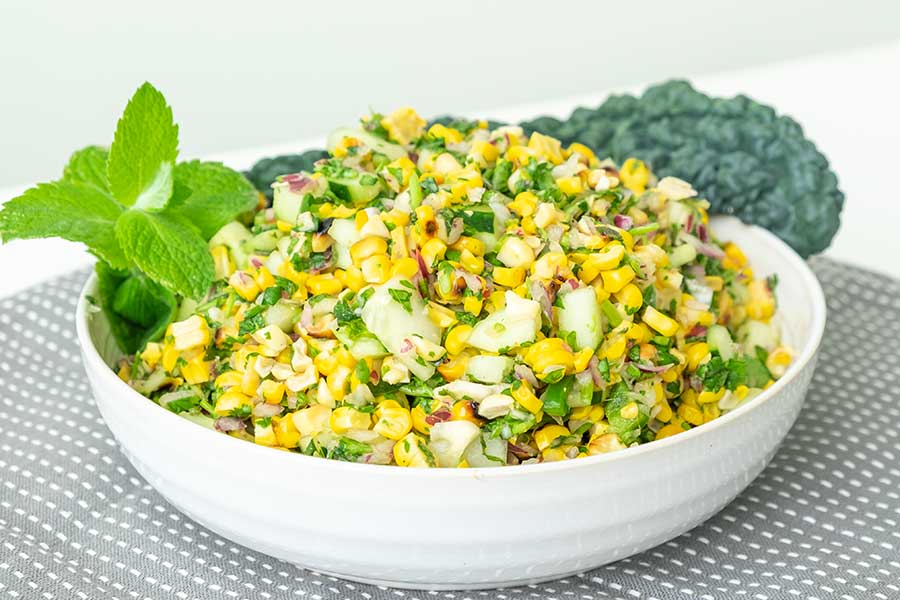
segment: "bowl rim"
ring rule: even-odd
[[[121,391],[122,400],[153,408],[166,414],[173,428],[181,428],[185,435],[209,436],[209,443],[228,443],[238,452],[261,452],[258,458],[285,465],[278,468],[313,468],[345,470],[348,474],[358,472],[391,477],[418,478],[449,477],[484,480],[489,478],[526,476],[532,474],[590,468],[596,465],[637,459],[644,455],[665,452],[671,447],[705,436],[722,427],[755,411],[772,400],[798,376],[815,356],[823,337],[826,318],[826,302],[820,283],[804,260],[784,242],[769,231],[757,226],[740,223],[755,235],[760,236],[799,276],[803,285],[809,293],[811,314],[810,333],[806,342],[787,372],[770,387],[748,402],[710,422],[676,435],[620,451],[570,460],[514,466],[507,468],[489,467],[416,469],[385,465],[353,463],[308,456],[294,452],[287,453],[228,436],[190,421],[152,402],[129,386],[104,361],[91,338],[88,327],[88,315],[98,310],[88,299],[96,286],[96,274],[92,272],[79,295],[75,315],[77,336],[87,370],[95,373],[112,389]]]

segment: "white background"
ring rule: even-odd
[[[812,1],[585,3],[558,2],[348,3],[229,3],[153,1],[137,12],[130,3],[52,3],[41,0],[1,4],[0,17],[0,184],[0,202],[32,182],[57,177],[71,150],[88,143],[108,143],[125,102],[138,83],[148,79],[164,90],[181,125],[182,157],[209,156],[243,168],[262,155],[318,145],[333,125],[351,122],[371,106],[383,110],[410,103],[426,115],[449,112],[512,119],[547,113],[565,115],[579,103],[597,105],[609,91],[633,90],[669,77],[688,76],[704,91],[724,96],[744,92],[797,118],[831,161],[848,196],[842,229],[829,254],[900,276],[900,210],[895,181],[900,143],[900,43],[886,41],[900,37],[900,2],[821,3]],[[0,247],[0,294],[6,294],[89,261],[77,245],[56,241],[14,242]]]

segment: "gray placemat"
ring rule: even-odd
[[[95,408],[77,351],[72,314],[86,272],[80,272],[33,288],[0,301],[0,598],[167,599],[296,598],[354,600],[428,598],[522,600],[540,598],[591,600],[598,598],[682,599],[900,598],[900,282],[819,258],[812,263],[827,295],[829,317],[821,357],[803,412],[770,466],[729,507],[696,529],[654,549],[585,574],[552,583],[498,591],[441,593],[392,590],[351,583],[310,572],[233,544],[182,516],[150,487],[126,461]]]

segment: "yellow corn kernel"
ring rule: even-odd
[[[630,266],[626,265],[618,268],[601,272],[604,290],[612,294],[620,291],[635,278],[635,272]]]
[[[664,426],[657,431],[655,438],[657,440],[663,439],[667,437],[681,433],[685,430],[678,424],[671,423]]]
[[[635,311],[641,307],[643,303],[643,296],[640,289],[634,283],[629,283],[616,294],[616,299],[624,305],[628,313],[630,313]]]
[[[309,436],[316,435],[327,428],[331,415],[331,409],[322,404],[315,404],[291,414],[291,418],[296,428],[302,436]]]
[[[393,448],[393,453],[395,461],[398,466],[405,467],[422,468],[435,467],[434,463],[433,456],[424,439],[415,433],[409,433],[396,443]]]
[[[573,368],[575,372],[580,372],[585,370],[593,354],[593,350],[590,348],[584,348],[575,354],[573,358]]]
[[[547,202],[543,202],[538,205],[536,212],[533,218],[534,225],[538,228],[544,229],[558,221],[559,214],[553,204]]]
[[[371,236],[354,243],[350,248],[350,255],[352,260],[355,265],[360,266],[363,260],[374,255],[382,255],[387,253],[387,243],[385,239],[375,236]]]
[[[343,406],[335,409],[332,413],[329,421],[331,429],[336,433],[341,434],[353,429],[362,430],[366,430],[370,428],[372,419],[370,414],[356,410],[354,407],[347,406]]]
[[[576,152],[586,159],[588,163],[593,159],[596,159],[596,156],[592,150],[588,147],[580,143],[571,143],[567,149],[569,154],[576,153]]]
[[[726,256],[730,261],[730,268],[736,270],[747,265],[747,260],[746,256],[740,248],[735,244],[731,242],[727,242],[723,247]]]
[[[705,276],[705,285],[714,291],[721,291],[724,287],[724,279],[719,276]]]
[[[456,250],[462,251],[466,250],[476,256],[483,256],[486,248],[484,242],[476,238],[467,236],[462,236],[450,247]]]
[[[289,233],[293,229],[293,225],[290,222],[281,220],[276,220],[276,227],[280,232],[285,233]]]
[[[556,179],[556,183],[560,190],[562,192],[568,195],[576,195],[582,193],[584,189],[583,183],[580,177],[576,176],[572,176],[570,177],[565,177]]]
[[[710,355],[709,345],[705,342],[697,342],[688,345],[685,349],[685,353],[687,358],[687,368],[689,372],[696,371],[705,358]]]
[[[629,158],[623,164],[619,172],[619,177],[625,187],[637,194],[643,193],[649,181],[650,171],[642,161],[634,158]]]
[[[338,143],[332,152],[335,157],[340,158],[346,157],[349,154],[348,149],[360,146],[360,141],[356,138],[348,136],[344,136]]]
[[[426,313],[435,325],[442,329],[445,329],[449,327],[457,321],[456,314],[454,311],[435,302],[429,301],[426,306]]]
[[[444,258],[447,248],[446,244],[441,240],[437,238],[432,238],[423,245],[420,250],[420,255],[425,264],[429,269],[433,268],[438,261]]]
[[[412,428],[412,421],[410,411],[398,405],[393,400],[380,403],[374,414],[375,424],[373,428],[375,432],[384,437],[395,441],[400,440],[408,434]],[[396,406],[387,405],[387,402],[393,402]]]
[[[250,396],[237,391],[229,390],[220,395],[216,403],[214,411],[217,416],[227,416],[235,410],[245,406],[251,409],[252,403]]]
[[[489,163],[496,161],[499,156],[499,150],[492,144],[483,140],[477,140],[472,142],[471,148],[468,156],[473,158],[484,167]],[[478,161],[479,157],[484,161]]]
[[[535,214],[536,207],[539,201],[538,197],[533,193],[529,191],[525,191],[516,195],[515,200],[507,204],[507,207],[516,214],[521,217],[529,217]]]
[[[171,343],[166,343],[163,347],[161,355],[161,365],[164,371],[168,373],[172,373],[180,354]]]
[[[234,272],[228,279],[229,284],[244,300],[252,302],[258,295],[261,291],[257,283],[249,273],[240,270]]]
[[[254,424],[254,442],[257,444],[267,446],[278,446],[278,441],[277,436],[274,430],[272,419],[267,422],[258,419]]]
[[[507,267],[529,267],[534,261],[534,250],[525,241],[518,237],[507,237],[503,242],[499,249],[497,256],[498,260]]]
[[[394,262],[392,268],[392,275],[398,275],[409,279],[413,277],[419,270],[418,262],[414,258],[402,258]]]
[[[180,371],[181,375],[187,383],[194,385],[208,382],[211,378],[210,368],[213,362],[203,360],[204,356],[202,351],[181,367]]]
[[[461,142],[463,139],[462,133],[458,130],[453,128],[449,128],[437,122],[428,129],[428,135],[435,138],[441,138],[448,144],[453,144]]]
[[[661,334],[668,337],[674,336],[678,329],[678,323],[673,319],[655,309],[653,306],[647,306],[644,311],[643,316],[643,320],[647,325]]]
[[[390,259],[385,255],[373,255],[363,260],[360,267],[364,281],[368,283],[379,284],[388,280],[391,275],[391,266]]]
[[[532,133],[528,142],[528,148],[537,155],[556,165],[560,164],[564,161],[561,144],[559,140],[549,136],[536,132]]]
[[[369,219],[369,214],[365,211],[360,211],[355,214],[354,220],[355,226],[358,232],[365,226]]]
[[[255,369],[255,367],[257,356],[253,356],[247,359],[247,365],[242,375],[242,380],[239,390],[244,393],[251,396],[255,394],[260,382],[260,378]]]
[[[162,355],[162,346],[156,342],[148,342],[140,353],[141,360],[146,363],[151,370],[154,369],[160,360]]]
[[[425,435],[429,435],[430,433],[431,425],[426,420],[429,413],[426,413],[422,405],[420,404],[411,409],[410,412],[413,429]]]
[[[484,259],[480,256],[476,256],[469,251],[465,249],[461,251],[460,258],[460,264],[468,271],[474,274],[478,275],[482,273],[484,269],[485,263]]]
[[[638,343],[643,343],[647,342],[652,338],[652,334],[647,326],[642,323],[632,323],[632,324],[625,333],[625,337]]]
[[[484,303],[483,299],[479,298],[475,296],[468,296],[464,298],[463,306],[464,310],[470,313],[475,316],[481,315],[480,314]]]
[[[304,287],[305,282],[309,275],[304,272],[297,271],[290,260],[285,260],[279,267],[279,274],[287,279],[291,281],[299,287]]]
[[[747,396],[749,392],[749,387],[743,384],[737,386],[733,392],[732,392],[736,399],[743,401]]]
[[[357,292],[366,285],[366,281],[360,268],[354,265],[350,265],[344,272],[342,277],[337,277],[337,270],[334,274],[344,288],[345,287],[355,292]]]
[[[397,260],[409,257],[409,251],[407,243],[407,238],[404,226],[398,226],[390,232],[390,237],[392,242],[390,252],[391,260]]]
[[[772,317],[775,311],[775,299],[765,280],[761,279],[757,279],[750,282],[748,286],[748,301],[746,306],[747,316],[752,319],[765,321]]]
[[[210,251],[213,258],[215,274],[215,279],[226,279],[235,271],[235,264],[231,258],[227,247],[223,245],[218,245],[213,247]]]
[[[560,437],[569,436],[571,432],[567,428],[560,425],[551,424],[543,427],[534,433],[534,440],[539,450],[543,451],[549,448],[553,442],[555,440]]]
[[[526,275],[525,269],[521,267],[494,267],[493,272],[493,277],[494,283],[508,287],[517,287],[523,283]],[[501,297],[502,294],[495,294]]]
[[[402,228],[409,223],[409,215],[397,209],[392,209],[392,210],[381,215],[382,220],[387,224],[391,224],[398,228]],[[402,157],[397,160],[404,160]]]
[[[180,351],[198,347],[204,347],[208,345],[210,341],[210,333],[208,325],[205,319],[198,315],[194,315],[182,321],[176,322],[170,325],[169,330],[174,340],[173,344],[175,350]]]
[[[792,352],[788,347],[780,346],[772,350],[769,354],[766,361],[766,366],[772,375],[776,378],[783,376],[792,360]]]
[[[704,416],[702,410],[696,407],[685,404],[681,404],[678,408],[677,413],[680,418],[693,425],[701,425],[704,421]]]
[[[438,373],[448,382],[462,378],[466,371],[469,358],[467,354],[454,355],[450,360],[439,365],[437,368]]]
[[[433,208],[429,205],[423,204],[416,208],[415,211],[417,222],[417,230],[420,240],[428,240],[436,236],[438,229],[437,223],[434,216]]]
[[[702,410],[703,415],[705,424],[721,416],[721,410],[716,403],[713,403],[703,405]]]
[[[716,391],[712,391],[702,390],[697,396],[697,403],[701,405],[712,403],[717,403],[724,395],[727,390],[723,387]]]
[[[452,405],[451,412],[451,420],[466,420],[480,426],[484,421],[477,416],[476,409],[472,402],[467,400],[459,400]]]
[[[623,356],[626,350],[627,342],[625,336],[618,336],[608,341],[606,344],[604,355],[608,360],[617,360]]]
[[[260,385],[262,396],[266,403],[273,404],[280,404],[285,392],[285,387],[284,383],[271,380],[265,380]]]
[[[520,405],[533,414],[536,414],[542,410],[543,406],[543,402],[535,395],[531,386],[527,381],[520,381],[518,385],[513,387],[512,392],[512,396]]]
[[[257,271],[254,278],[261,291],[264,290],[274,285],[276,280],[267,267],[261,266]]]
[[[381,124],[388,133],[389,137],[400,144],[407,144],[417,138],[421,137],[425,131],[426,121],[416,113],[416,111],[409,107],[404,107],[394,111],[389,115],[381,119]]]
[[[589,255],[582,263],[578,276],[584,283],[590,283],[602,272],[614,269],[618,266],[625,254],[625,248],[620,244],[609,244],[600,251]]]
[[[300,434],[291,418],[287,416],[277,416],[272,418],[272,426],[279,446],[286,448],[296,448],[299,444],[300,438]]]
[[[340,292],[343,286],[339,280],[329,274],[317,274],[309,277],[306,282],[306,286],[310,293],[314,295],[322,294],[329,295],[334,295]]]
[[[548,280],[552,279],[560,274],[565,275],[568,270],[568,259],[563,252],[547,252],[531,265],[531,272],[532,276],[539,279]]]
[[[449,354],[454,355],[458,354],[465,349],[467,342],[473,330],[472,326],[463,324],[459,324],[449,331],[445,340],[444,346],[447,350]]]

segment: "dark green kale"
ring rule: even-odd
[[[529,131],[537,130],[559,138],[565,143],[578,141],[619,162],[633,156],[647,161],[657,177],[674,176],[690,182],[700,195],[711,202],[711,213],[735,215],[744,221],[765,227],[780,237],[804,257],[826,249],[839,227],[844,198],[826,159],[811,141],[804,137],[802,127],[790,117],[778,115],[774,109],[742,95],[731,98],[713,98],[696,91],[685,81],[670,81],[648,88],[641,97],[613,95],[596,109],[577,108],[567,120],[543,117],[521,124]]]

